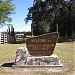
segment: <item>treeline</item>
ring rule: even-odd
[[[65,36],[63,37],[68,36],[72,36],[75,32],[75,1],[72,0],[72,2],[70,1],[66,1],[68,0],[64,1],[66,0],[34,0],[33,5],[33,6],[29,8],[29,11],[27,17],[25,19],[26,23],[30,20],[32,20],[32,25],[31,23],[33,34],[35,35],[39,35],[52,32],[57,32],[55,31],[59,32],[60,36]]]

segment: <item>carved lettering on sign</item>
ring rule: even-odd
[[[27,47],[30,54],[36,56],[40,56],[38,55],[44,56],[48,55],[48,56],[52,54],[54,50],[55,45],[58,37],[58,33],[50,33],[48,34],[39,36],[27,39],[26,42]]]

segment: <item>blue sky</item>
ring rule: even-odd
[[[17,5],[16,6],[16,10],[15,8],[16,14],[15,15],[11,15],[11,16],[13,20],[11,23],[12,25],[13,23],[13,26],[16,32],[17,31],[31,31],[31,22],[30,22],[26,24],[25,25],[25,21],[24,20],[28,12],[28,8],[32,6],[33,4],[33,0],[13,0],[13,4]],[[4,27],[0,27],[0,31],[7,31],[7,28],[9,27],[5,26]]]

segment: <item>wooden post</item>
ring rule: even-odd
[[[58,22],[56,25],[56,32],[58,32]]]
[[[31,37],[33,37],[33,24],[31,24]]]
[[[56,32],[59,33],[58,26],[58,22],[56,25]],[[58,37],[59,39],[59,35],[58,33]],[[58,43],[58,38],[57,41]]]

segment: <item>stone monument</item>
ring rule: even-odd
[[[15,64],[17,65],[24,66],[62,66],[60,63],[60,61],[57,55],[55,54],[53,54],[54,49],[57,41],[58,35],[58,33],[54,32],[52,33],[50,33],[42,35],[35,37],[28,38],[26,41],[26,47],[21,47],[17,49],[16,54]]]

